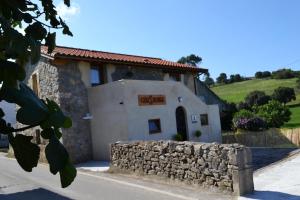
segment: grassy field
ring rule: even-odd
[[[259,90],[264,91],[268,94],[272,94],[275,89],[281,86],[287,87],[291,87],[295,88],[297,78],[291,79],[285,79],[281,80],[269,79],[255,79],[247,81],[230,84],[223,85],[217,86],[211,88],[218,96],[227,101],[237,103],[243,101],[246,95],[250,92],[255,90]],[[300,91],[296,91],[296,101],[291,102],[288,104],[292,113],[291,120],[284,125],[285,128],[291,128],[300,127]]]

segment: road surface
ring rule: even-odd
[[[254,175],[254,182],[255,192],[252,194],[245,197],[240,197],[239,200],[300,200],[300,154],[298,150],[296,154],[279,162],[275,163],[255,172]]]
[[[230,199],[234,197],[222,194],[211,193],[207,191],[188,187],[181,187],[160,183],[153,183],[148,181],[103,173],[94,173],[78,172],[78,175],[74,183],[66,189],[60,188],[59,175],[54,176],[50,174],[47,165],[40,165],[30,173],[24,172],[18,165],[16,160],[7,158],[0,154],[0,200],[67,200],[71,199],[86,200],[192,200],[201,199],[205,200]]]

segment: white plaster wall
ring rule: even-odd
[[[92,118],[90,122],[91,124],[92,139],[93,151],[93,158],[97,160],[108,160],[110,155],[109,148],[109,144],[114,142],[128,139],[127,114],[124,106],[121,104],[124,100],[124,86],[121,84],[106,84],[95,87],[88,88],[89,105]]]
[[[181,82],[165,81],[152,81],[130,80],[122,80],[89,89],[89,102],[93,117],[91,121],[94,156],[95,159],[105,159],[109,158],[108,143],[115,142],[121,140],[150,140],[171,139],[177,133],[175,112],[177,107],[183,106],[186,112],[188,137],[191,141],[221,142],[221,133],[219,112],[217,105],[208,106],[196,96],[185,86]],[[138,95],[166,95],[166,105],[138,106]],[[148,124],[148,120],[160,118],[162,132],[155,134],[149,134]],[[208,113],[209,121],[209,126],[201,126],[200,119],[200,114]],[[201,138],[195,138],[193,133],[197,130],[201,130],[202,134]],[[197,123],[192,123],[191,115],[196,115],[198,119]],[[182,97],[183,101],[179,102],[177,97]]]

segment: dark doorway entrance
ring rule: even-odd
[[[184,141],[188,140],[187,133],[186,118],[186,114],[184,108],[180,106],[176,110],[176,116],[177,132],[178,134],[182,135]]]

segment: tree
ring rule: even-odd
[[[198,63],[199,65],[202,61],[202,58],[201,57],[194,54],[192,54],[190,55],[185,57],[181,57],[177,62],[183,64],[188,64],[193,66],[197,66]]]
[[[265,71],[263,72],[262,73],[262,78],[272,77],[271,76],[271,72],[269,71]]]
[[[272,97],[273,99],[278,101],[284,104],[285,104],[293,100],[296,100],[296,96],[295,93],[294,88],[284,87],[278,87],[278,88],[274,90]]]
[[[22,82],[26,76],[25,66],[29,63],[34,64],[39,61],[42,41],[48,48],[48,53],[51,53],[55,47],[56,33],[51,31],[54,29],[62,29],[63,34],[72,36],[68,26],[58,15],[52,0],[41,0],[41,7],[33,1],[29,0],[1,0],[0,5],[0,99],[19,106],[16,116],[17,121],[25,126],[18,129],[14,128],[4,120],[5,113],[0,107],[0,133],[8,135],[10,145],[13,149],[17,161],[25,171],[31,172],[33,168],[37,166],[40,152],[40,147],[31,141],[33,137],[20,134],[21,131],[35,127],[39,127],[42,129],[41,136],[49,141],[45,149],[45,154],[52,174],[60,173],[61,187],[67,187],[72,183],[76,176],[76,170],[70,161],[68,153],[65,148],[59,140],[62,135],[59,128],[68,128],[72,126],[72,122],[70,118],[64,115],[60,108],[54,101],[47,99],[42,100],[26,85]],[[26,31],[24,35],[17,31],[17,26],[21,26]],[[65,5],[70,6],[70,0],[64,0]]]
[[[265,92],[261,91],[253,91],[249,93],[245,98],[245,102],[250,108],[255,105],[263,105],[267,103],[271,100],[271,97],[265,94]]]
[[[280,69],[276,71],[272,72],[272,78],[277,79],[287,79],[296,77],[296,73],[290,69],[282,68],[284,69]]]
[[[255,78],[259,79],[262,78],[263,78],[263,72],[259,71],[255,73]]]
[[[205,76],[204,83],[208,86],[210,87],[211,86],[215,84],[214,79],[210,77],[210,75],[208,72]]]
[[[284,105],[283,105],[279,102],[275,100],[272,100],[267,103],[267,104],[260,106],[254,106],[253,109],[254,111],[257,115],[258,116],[264,119],[267,123],[268,127],[274,127],[278,128],[280,127],[286,122],[290,120],[291,113],[289,109]]]
[[[217,83],[222,84],[226,84],[228,82],[226,73],[220,73],[219,77],[217,77],[216,81],[217,79]]]

